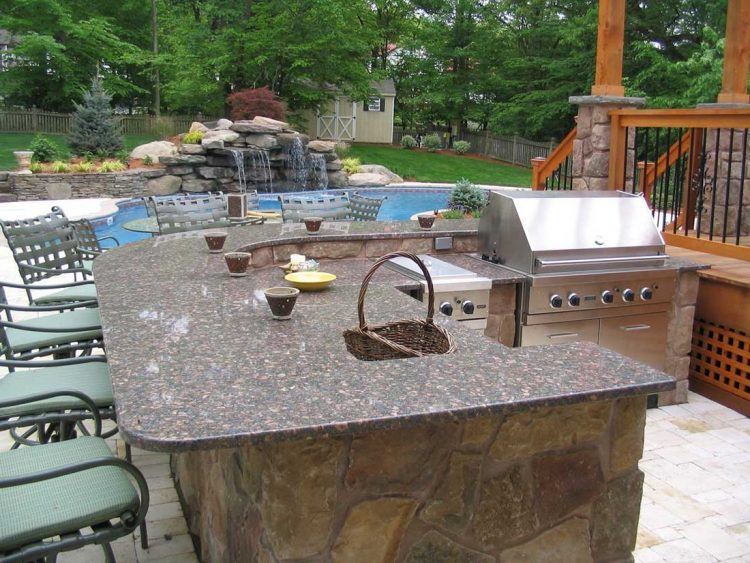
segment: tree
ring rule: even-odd
[[[286,120],[284,104],[266,87],[250,89],[242,90],[235,92],[228,97],[228,103],[231,109],[230,113],[231,119],[235,120],[252,119],[257,116],[263,116],[282,121]]]
[[[92,81],[90,90],[84,94],[82,104],[76,104],[69,137],[69,143],[72,150],[77,154],[92,153],[112,156],[123,147],[122,137],[110,107],[111,97],[104,89],[100,77],[95,77]]]

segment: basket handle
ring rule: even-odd
[[[370,281],[379,267],[392,258],[397,257],[402,257],[407,258],[415,262],[421,270],[425,278],[428,290],[428,309],[426,322],[433,325],[434,307],[434,288],[431,276],[427,268],[421,260],[415,254],[401,251],[397,251],[384,255],[375,262],[363,279],[358,298],[358,306],[359,326],[361,330],[365,330],[367,327],[364,310],[365,295]]]

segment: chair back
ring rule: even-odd
[[[385,198],[375,198],[363,196],[356,192],[349,196],[351,208],[351,213],[350,218],[354,221],[373,221],[377,220],[377,216]]]
[[[103,250],[95,232],[95,230],[91,222],[87,219],[81,219],[76,221],[71,221],[78,243],[77,245],[79,250],[87,251],[95,254],[101,254]]]
[[[227,227],[231,225],[228,212],[226,199],[222,193],[208,193],[199,195],[183,196],[171,196],[167,198],[154,199],[154,206],[161,234],[167,234],[214,228]]]
[[[258,194],[257,190],[248,190],[246,193],[247,203],[247,207],[248,211],[254,211],[260,209],[260,198]]]
[[[342,195],[296,196],[279,196],[281,204],[283,222],[301,222],[305,217],[312,216],[317,216],[327,220],[348,220],[351,210],[349,197],[346,193]]]
[[[60,208],[54,205],[50,213],[27,219],[0,221],[0,227],[6,238],[18,267],[20,276],[25,284],[33,283],[63,273],[59,271],[74,268],[83,268],[81,257],[77,249],[78,243],[73,226]],[[51,271],[37,271],[29,269],[26,265],[41,267]]]

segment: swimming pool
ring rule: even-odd
[[[407,220],[416,213],[436,209],[443,209],[447,207],[450,188],[424,188],[363,189],[359,192],[369,197],[386,197],[378,215],[378,221],[386,221]],[[93,221],[98,236],[113,236],[124,244],[148,238],[148,234],[130,232],[121,227],[124,223],[147,216],[146,210],[140,200],[133,200],[120,204],[120,210],[112,216]],[[280,204],[277,198],[278,194],[260,194],[260,209],[266,211],[280,211]],[[329,192],[304,192],[299,195],[309,195]]]

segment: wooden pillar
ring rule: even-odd
[[[717,100],[720,103],[733,103],[746,104],[750,103],[750,97],[747,90],[748,74],[750,63],[750,0],[728,0],[727,19],[724,58],[722,88]]]
[[[531,159],[532,172],[532,176],[531,185],[532,190],[545,190],[545,183],[541,180],[540,173],[540,167],[545,163],[547,159],[543,157],[536,157]]]
[[[625,0],[599,0],[599,11],[596,60],[596,71],[595,82],[591,90],[592,95],[609,96],[624,96],[624,88],[622,84],[622,75],[623,53],[625,18]]]

